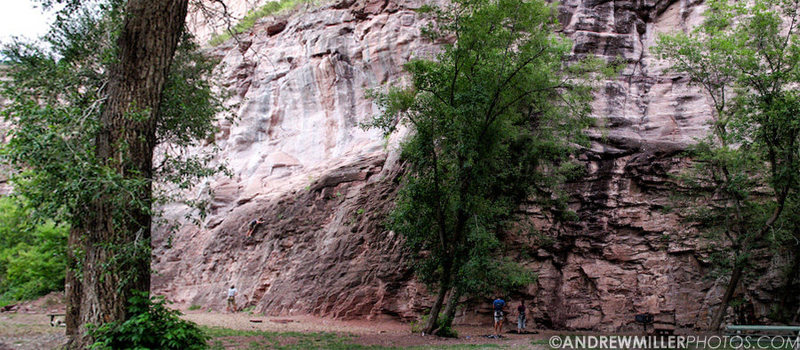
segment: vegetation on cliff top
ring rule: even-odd
[[[235,36],[248,31],[253,28],[258,20],[265,17],[276,15],[296,9],[305,4],[312,4],[321,0],[279,0],[269,2],[256,9],[251,10],[233,26],[225,29],[222,33],[213,35],[209,41],[209,45],[214,46],[220,45]]]

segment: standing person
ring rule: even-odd
[[[518,316],[517,319],[517,333],[520,334],[523,332],[526,326],[526,306],[525,308],[524,300],[522,300],[518,306],[517,309]]]
[[[504,300],[499,296],[493,301],[494,315],[494,334],[495,338],[498,338],[498,333],[502,332],[502,327],[504,319],[504,313],[503,309],[506,304]]]
[[[234,285],[231,285],[230,289],[228,290],[227,297],[227,310],[231,312],[237,312],[237,308],[235,300],[235,297],[237,293],[237,290]]]

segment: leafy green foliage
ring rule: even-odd
[[[180,318],[181,313],[176,310],[169,309],[163,297],[148,298],[149,293],[143,292],[135,292],[129,301],[129,319],[123,322],[114,322],[106,323],[95,328],[90,328],[90,334],[95,341],[90,348],[98,350],[109,349],[144,349],[185,350],[206,349],[208,337],[196,324]]]
[[[215,35],[209,40],[209,45],[216,46],[221,44],[235,36],[251,29],[259,19],[269,16],[275,15],[295,9],[304,4],[315,2],[317,0],[279,0],[277,1],[271,1],[256,9],[249,11],[238,23],[228,30],[220,34]]]
[[[4,305],[13,301],[33,298],[44,295],[49,292],[63,290],[64,284],[64,273],[66,269],[66,249],[67,227],[52,222],[38,223],[31,217],[31,211],[11,197],[2,197],[0,201],[0,305]]]
[[[572,42],[557,34],[556,7],[541,1],[497,0],[457,1],[445,8],[426,7],[424,11],[436,19],[424,32],[432,40],[453,37],[456,43],[445,45],[435,60],[417,58],[405,65],[412,81],[409,87],[391,87],[385,92],[373,92],[372,96],[384,111],[369,124],[391,134],[400,124],[409,127],[411,134],[402,145],[402,158],[407,169],[390,223],[391,228],[404,236],[412,256],[412,264],[420,279],[428,284],[454,288],[461,294],[483,294],[519,288],[535,281],[533,274],[500,257],[503,250],[500,238],[521,202],[533,198],[542,206],[564,216],[567,211],[565,197],[558,186],[576,173],[576,166],[569,166],[575,145],[585,140],[580,131],[591,123],[588,117],[591,87],[588,83],[593,73],[606,67],[593,59],[580,60],[570,57]]]
[[[458,333],[452,326],[452,320],[448,318],[446,314],[440,313],[438,317],[436,322],[435,329],[439,329],[436,334],[441,337],[452,338],[458,338]],[[419,319],[411,322],[411,333],[422,333],[427,322],[430,316],[428,315],[422,315]]]
[[[672,70],[688,74],[692,83],[704,89],[712,103],[714,116],[711,134],[690,150],[693,167],[680,178],[699,198],[684,198],[685,213],[709,239],[713,260],[724,271],[732,271],[732,278],[728,288],[731,292],[738,282],[736,277],[752,263],[754,253],[771,242],[784,250],[789,242],[795,255],[800,253],[797,242],[800,237],[800,226],[796,226],[796,200],[800,183],[800,122],[797,117],[800,113],[800,41],[797,34],[797,25],[800,20],[800,0],[762,0],[751,2],[714,0],[708,2],[706,21],[691,33],[680,33],[660,37],[656,52],[673,63]],[[721,319],[720,314],[715,316],[716,327]]]
[[[72,8],[70,20],[57,21],[45,41],[50,48],[28,43],[16,42],[4,48],[3,53],[9,60],[5,73],[11,79],[0,83],[0,93],[11,102],[2,110],[2,114],[13,126],[10,131],[11,139],[0,151],[3,161],[16,170],[11,178],[16,192],[25,197],[36,216],[50,218],[81,228],[91,204],[102,200],[109,204],[115,230],[123,231],[132,222],[131,213],[146,213],[157,216],[152,204],[181,200],[188,189],[205,177],[225,171],[223,165],[214,162],[214,152],[206,153],[198,152],[198,146],[204,146],[213,140],[216,129],[213,122],[219,113],[228,113],[222,101],[225,96],[215,92],[211,85],[212,71],[218,62],[202,54],[189,33],[181,38],[164,90],[162,103],[157,117],[155,133],[158,146],[151,174],[123,174],[115,170],[119,164],[130,161],[125,159],[101,160],[95,157],[95,143],[100,130],[99,117],[107,96],[108,71],[116,59],[116,40],[122,21],[122,1],[110,0],[90,9],[81,7]],[[148,239],[138,239],[126,244],[104,242],[114,258],[106,268],[108,273],[126,275],[135,266],[149,265],[150,248]],[[204,201],[185,202],[196,206],[202,216]],[[141,118],[147,113],[130,113],[129,118]],[[131,194],[150,193],[152,188],[155,192],[154,197]],[[123,149],[130,145],[115,145]]]

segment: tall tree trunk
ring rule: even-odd
[[[87,323],[98,324],[126,319],[127,302],[133,290],[150,291],[150,264],[149,247],[151,216],[150,210],[153,149],[156,143],[156,122],[163,90],[171,62],[184,27],[188,0],[130,0],[126,3],[124,26],[118,40],[118,60],[109,70],[108,98],[100,117],[101,128],[96,139],[96,156],[99,161],[127,179],[143,179],[144,183],[128,193],[117,193],[110,189],[90,204],[90,214],[85,228],[73,230],[70,234],[84,234],[71,240],[83,242],[83,259],[78,329],[71,342],[73,348],[85,348],[92,340],[83,335]],[[143,203],[131,209],[130,201]],[[149,248],[140,251],[136,246]]]
[[[786,275],[786,280],[782,289],[782,295],[780,304],[777,305],[782,309],[786,308],[787,310],[781,312],[781,320],[793,321],[793,316],[791,309],[788,309],[790,305],[796,305],[797,291],[794,287],[796,277],[800,274],[800,250],[796,250],[794,253],[794,258],[789,271]]]
[[[445,321],[442,327],[437,327],[431,334],[437,334],[442,328],[447,327],[451,327],[459,301],[461,294],[457,288],[452,288],[444,313]]]
[[[718,331],[726,312],[730,301],[741,279],[745,262],[737,262],[734,264],[734,268],[722,299],[720,307],[713,316],[712,321],[708,330],[714,331]],[[777,194],[776,203],[777,205],[772,214],[761,228],[755,235],[747,237],[741,244],[741,248],[745,253],[749,250],[750,242],[757,242],[764,236],[781,215],[785,206],[785,202],[790,187],[785,187]]]
[[[734,268],[724,294],[719,308],[714,314],[709,330],[714,331],[718,330],[726,313],[729,304],[738,285],[742,275],[743,269],[741,265],[737,264]]]
[[[436,327],[437,322],[439,314],[444,303],[444,300],[449,289],[449,284],[445,283],[441,283],[437,296],[429,314],[429,317],[425,326],[423,332],[427,334],[432,334]]]
[[[78,338],[76,336],[78,333],[80,316],[81,282],[77,275],[78,264],[76,252],[80,250],[80,243],[78,239],[82,236],[81,232],[79,228],[71,228],[68,239],[67,260],[67,268],[65,280],[65,293],[67,306],[65,319],[66,323],[66,333],[71,343]],[[67,348],[72,348],[71,344],[68,344]]]

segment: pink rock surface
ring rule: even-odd
[[[155,234],[153,290],[175,301],[224,310],[226,288],[234,283],[240,291],[240,303],[270,315],[310,314],[343,318],[394,317],[413,320],[431,302],[428,294],[405,265],[401,239],[383,227],[384,217],[391,209],[400,170],[397,160],[397,144],[404,134],[401,130],[386,141],[377,131],[364,131],[358,126],[377,112],[374,104],[365,97],[366,89],[403,82],[402,65],[413,57],[431,57],[436,47],[420,38],[421,18],[414,11],[421,1],[366,1],[338,2],[280,18],[260,20],[253,31],[212,51],[223,59],[223,85],[235,94],[230,103],[240,103],[237,122],[222,121],[216,144],[235,175],[202,184],[215,191],[210,215],[199,225],[185,223],[172,235],[159,228]],[[627,64],[619,77],[605,82],[593,106],[599,127],[591,131],[592,145],[580,158],[586,163],[587,177],[569,186],[574,196],[570,206],[582,219],[574,224],[557,224],[538,208],[527,208],[519,227],[532,225],[550,240],[540,240],[523,230],[506,233],[507,254],[538,273],[538,283],[511,295],[512,303],[521,298],[531,301],[532,318],[538,326],[562,329],[612,331],[641,329],[633,321],[633,314],[674,315],[679,328],[704,327],[718,302],[722,284],[704,278],[710,268],[697,236],[675,214],[660,210],[669,204],[669,178],[685,165],[678,152],[708,131],[709,107],[705,96],[682,76],[664,72],[666,65],[649,52],[659,33],[690,29],[700,21],[703,7],[699,0],[564,0],[559,8],[563,32],[574,40],[574,53],[621,59]],[[773,298],[779,276],[766,276],[749,290],[760,317],[769,312],[764,305]],[[491,319],[487,300],[475,300],[459,313],[458,322],[488,324]],[[167,217],[181,218],[187,210],[175,205],[165,207]],[[264,219],[251,238],[245,237],[248,223],[255,218]],[[286,22],[279,32],[274,24]]]

